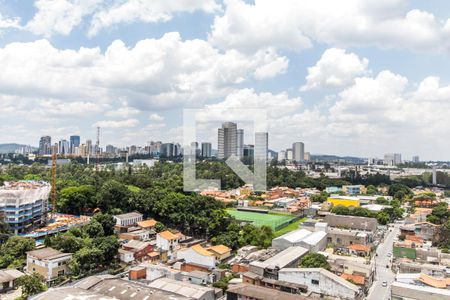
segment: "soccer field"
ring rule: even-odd
[[[272,229],[277,230],[283,227],[288,225],[290,220],[294,219],[294,217],[286,215],[282,215],[268,214],[249,212],[243,211],[239,211],[232,209],[228,209],[227,212],[232,216],[238,220],[251,222],[255,225],[260,226],[264,226],[264,225],[272,227]]]

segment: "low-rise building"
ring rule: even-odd
[[[136,226],[139,221],[140,223],[143,219],[143,215],[141,213],[137,212],[129,212],[131,213],[127,213],[118,215],[114,215],[113,217],[116,222],[116,223],[115,227],[118,232],[122,232],[126,231],[126,228],[134,226]]]
[[[363,194],[367,193],[367,188],[363,185],[346,185],[342,186],[342,191],[347,194],[352,195],[359,194]]]
[[[164,291],[187,297],[191,299],[206,300],[216,300],[216,290],[213,288],[192,284],[188,282],[179,281],[167,278],[161,278],[155,280],[149,284],[149,287],[158,289]]]
[[[3,293],[9,290],[16,288],[16,281],[17,279],[25,274],[15,269],[6,269],[4,270],[0,270],[0,293]]]
[[[232,249],[224,245],[214,245],[216,246],[211,246],[206,249],[213,254],[216,258],[216,260],[220,262],[227,259],[231,256],[231,251]]]
[[[296,267],[298,266],[301,259],[304,256],[310,251],[304,247],[296,246],[292,246],[282,251],[266,260],[262,261],[252,261],[249,265],[249,271],[265,278],[278,279],[278,271],[283,268]]]
[[[400,282],[393,282],[391,285],[391,299],[396,300],[424,300],[422,299],[431,300],[450,300],[450,289],[437,288],[429,286],[419,285]]]
[[[340,205],[347,207],[359,207],[360,205],[360,200],[358,197],[344,196],[330,196],[329,198],[328,196],[327,202],[334,206],[334,207]]]
[[[304,229],[299,229],[283,235],[272,240],[272,247],[277,248],[275,249],[283,250],[289,247],[296,246],[301,246],[309,250],[314,252],[321,251],[325,249],[327,244],[327,233],[323,231],[312,232],[308,230]]]
[[[279,290],[257,286],[250,284],[243,283],[238,285],[230,286],[227,291],[227,300],[289,300],[305,300],[310,298],[299,295],[296,295],[284,292]]]
[[[49,247],[40,249],[27,252],[27,258],[26,273],[32,273],[36,272],[42,275],[49,282],[61,276],[68,274],[70,270],[68,264],[72,258],[72,253],[64,253],[52,248]]]
[[[151,243],[149,242],[144,242],[136,240],[132,240],[126,243],[127,244],[122,245],[122,249],[129,252],[133,252],[134,260],[144,260],[148,257],[146,256],[153,251],[153,247]]]
[[[73,286],[57,288],[51,288],[45,292],[33,297],[34,300],[74,299],[108,300],[134,300],[138,299],[153,300],[185,300],[192,299],[190,297],[152,287],[147,285],[132,281],[117,278],[110,275],[100,275],[88,277],[78,282]]]
[[[179,239],[180,241],[180,236],[173,233],[167,230],[162,232],[161,232],[156,235],[156,244],[157,248],[163,251],[167,251],[169,257],[172,258],[174,257],[174,254],[178,247]]]
[[[177,259],[183,259],[186,263],[190,264],[194,264],[206,267],[210,269],[214,268],[216,264],[216,256],[205,248],[200,245],[195,245],[191,247],[184,249],[180,249],[177,253]]]
[[[350,300],[364,299],[364,294],[361,288],[338,276],[322,268],[286,268],[279,271],[279,280],[292,283],[301,284],[307,286],[308,292],[313,293],[321,297]]]
[[[328,228],[327,242],[333,245],[337,248],[346,247],[350,245],[355,244],[369,245],[372,241],[371,237],[370,237],[369,233],[361,231],[336,228]]]

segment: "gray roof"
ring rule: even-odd
[[[85,299],[94,300],[114,300],[114,298],[95,293],[81,288],[75,287],[63,287],[61,288],[52,288],[42,293],[32,297],[29,299],[36,300],[53,300],[55,299],[64,300],[68,299],[73,300],[87,300]]]
[[[60,257],[69,256],[72,254],[70,253],[64,253],[50,247],[45,247],[47,248],[44,248],[27,252],[27,256],[28,255],[32,256],[40,260],[44,260],[55,259]]]
[[[308,253],[308,249],[300,246],[292,246],[284,250],[268,259],[263,262],[255,261],[249,264],[264,268],[267,267],[274,267],[283,268],[291,263],[296,260],[300,258]]]
[[[183,295],[195,299],[203,299],[207,293],[215,294],[215,289],[198,285],[192,284],[188,282],[179,281],[167,278],[161,278],[151,282],[149,286],[155,288],[180,295]]]
[[[137,218],[143,217],[143,215],[141,213],[137,212],[129,212],[131,213],[127,213],[118,215],[114,215],[114,218],[121,219],[121,220],[123,219],[134,218],[138,217]]]
[[[324,220],[329,226],[333,227],[337,227],[353,229],[370,231],[375,232],[377,229],[378,223],[375,218],[371,218],[354,216],[350,216],[330,214],[326,216]]]
[[[4,283],[12,281],[24,275],[26,275],[25,274],[15,269],[6,269],[4,270],[0,270],[0,283]]]
[[[258,299],[263,300],[305,300],[310,298],[304,296],[291,294],[273,289],[253,285],[244,283],[244,284],[233,285],[228,288],[227,293],[231,293],[241,295],[246,297]]]
[[[192,299],[192,298],[163,290],[135,282],[117,278],[107,275],[105,276],[91,276],[79,282],[74,286],[77,288],[82,288],[93,293],[102,295],[112,298],[120,300],[179,300]]]
[[[325,269],[321,268],[285,268],[279,271],[279,273],[281,273],[313,273],[318,272],[335,282],[354,291],[355,292],[359,292],[359,288],[355,285],[344,279]]]

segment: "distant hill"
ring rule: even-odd
[[[26,145],[18,144],[14,143],[11,143],[7,144],[0,144],[0,152],[1,154],[10,153],[15,153],[15,151],[19,149],[28,146]],[[37,149],[35,147],[31,147],[35,150]]]

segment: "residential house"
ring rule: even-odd
[[[0,270],[0,293],[3,293],[9,290],[16,288],[16,281],[17,279],[25,274],[15,269],[3,269],[5,270]]]
[[[167,252],[169,258],[174,258],[174,253],[176,252],[180,238],[180,236],[172,233],[172,232],[166,230],[166,231],[161,232],[156,235],[156,245],[159,250]]]
[[[358,256],[364,257],[369,256],[371,252],[371,248],[369,246],[360,244],[353,244],[346,247],[350,255],[351,254]]]
[[[213,254],[216,258],[216,260],[220,262],[225,260],[231,256],[231,251],[232,249],[224,245],[214,245],[216,246],[211,246],[206,249]]]
[[[216,256],[205,248],[198,244],[188,248],[184,249],[180,249],[177,253],[177,259],[183,259],[188,264],[193,264],[202,266],[212,270],[216,265]]]
[[[147,219],[149,220],[145,220],[138,222],[137,221],[137,225],[142,229],[145,230],[153,230],[157,223],[157,221],[153,219]]]
[[[61,276],[65,275],[69,273],[69,269],[68,264],[72,258],[72,253],[64,253],[49,247],[44,248],[27,252],[27,258],[26,273],[32,273],[36,272],[42,275],[49,282]]]
[[[129,252],[133,252],[134,260],[142,261],[147,259],[149,253],[153,252],[153,247],[151,243],[149,242],[145,242],[136,240],[132,240],[126,243],[127,244],[122,245],[122,249]]]

